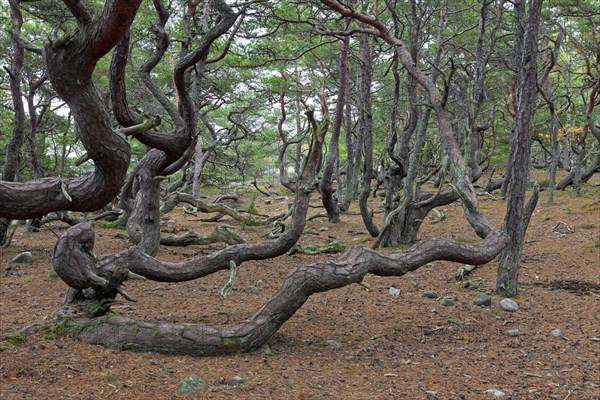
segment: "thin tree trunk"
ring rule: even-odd
[[[24,61],[24,49],[20,42],[16,37],[12,37],[12,60],[10,68],[6,68],[10,79],[10,90],[14,111],[14,119],[11,139],[9,141],[5,150],[5,161],[4,168],[2,172],[2,180],[11,182],[16,180],[21,161],[20,151],[24,140],[25,126],[25,113],[21,88],[22,72]],[[11,25],[15,35],[20,33],[23,22],[23,18],[18,5],[17,0],[10,0]],[[8,245],[8,229],[12,220],[8,219],[0,218],[0,247]]]
[[[345,184],[343,198],[339,206],[340,211],[347,211],[354,200],[358,186],[358,180],[362,156],[362,135],[358,133],[356,141],[353,136],[354,132],[354,125],[352,117],[352,105],[350,99],[350,93],[349,91],[345,112],[345,132],[346,152]]]
[[[371,88],[372,78],[372,69],[371,48],[369,42],[370,36],[363,34],[360,37],[361,63],[361,74],[359,104],[360,112],[360,129],[364,141],[363,144],[364,156],[362,186],[359,201],[359,207],[363,221],[370,235],[374,237],[378,236],[379,230],[374,223],[367,203],[371,190],[371,181],[373,177],[373,143],[372,120]]]
[[[509,244],[501,254],[498,270],[496,289],[500,295],[512,297],[517,294],[519,270],[520,266],[525,234],[530,216],[534,209],[537,201],[537,195],[533,196],[527,208],[525,206],[525,197],[528,179],[528,170],[531,145],[531,127],[535,109],[537,93],[537,69],[536,64],[538,35],[540,22],[541,8],[543,0],[529,0],[527,20],[519,20],[517,26],[526,27],[520,42],[522,45],[516,47],[518,59],[518,96],[517,113],[511,143],[514,157],[510,166],[511,173],[506,214],[504,222],[504,228],[510,238]],[[524,8],[516,15],[524,15],[525,0],[514,2],[517,8]],[[517,38],[521,33],[517,32]]]
[[[346,97],[349,90],[348,83],[348,56],[350,44],[350,36],[345,36],[342,43],[339,71],[339,91],[336,106],[329,147],[321,183],[322,200],[328,216],[329,222],[335,223],[339,222],[339,211],[336,198],[333,194],[332,182],[335,165],[339,160],[339,138],[344,115],[344,109],[346,102]],[[340,186],[338,182],[338,191]]]

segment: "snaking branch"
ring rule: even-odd
[[[164,204],[161,208],[161,212],[164,214],[171,211],[181,202],[191,205],[201,212],[206,213],[211,213],[215,212],[227,215],[239,222],[244,224],[248,222],[247,219],[242,216],[235,210],[223,204],[208,204],[203,201],[185,193],[174,193],[168,197]]]
[[[312,294],[362,282],[367,273],[382,276],[402,276],[434,260],[445,260],[473,264],[483,264],[492,260],[507,244],[505,233],[495,230],[478,246],[447,239],[433,239],[420,242],[403,253],[384,254],[365,248],[352,248],[336,260],[323,261],[297,268],[288,275],[277,293],[270,299],[250,318],[233,324],[214,326],[195,324],[178,324],[138,321],[121,316],[103,316],[95,318],[75,318],[67,311],[56,313],[56,323],[62,325],[64,331],[73,337],[92,344],[99,344],[112,348],[139,351],[151,351],[174,354],[185,354],[201,356],[227,354],[251,351],[260,347],[303,305]]]

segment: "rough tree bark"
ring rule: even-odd
[[[360,91],[358,100],[360,117],[359,122],[359,127],[363,141],[363,151],[364,158],[362,172],[362,185],[359,200],[359,206],[361,215],[366,228],[371,236],[376,237],[379,235],[379,230],[373,221],[372,216],[368,208],[368,199],[371,192],[371,181],[373,177],[373,150],[372,113],[371,93],[372,73],[372,59],[370,41],[370,36],[366,34],[360,34]]]
[[[549,54],[540,82],[538,90],[540,94],[543,98],[547,105],[550,113],[550,124],[549,128],[550,132],[551,150],[551,162],[549,174],[549,179],[547,199],[547,204],[552,204],[554,199],[554,191],[556,183],[556,175],[558,167],[559,157],[558,128],[559,130],[559,115],[564,112],[569,103],[567,101],[567,106],[560,109],[556,105],[553,86],[550,79],[550,74],[557,63],[560,47],[564,37],[564,28],[559,25],[559,33],[554,41],[554,47],[549,49]]]
[[[212,203],[208,204],[190,195],[182,193],[174,193],[167,198],[161,208],[161,213],[164,214],[174,209],[179,203],[183,202],[191,205],[200,211],[206,213],[212,213],[214,212],[229,216],[240,223],[247,223],[248,221],[235,210],[225,205]]]
[[[141,275],[149,279],[166,282],[176,282],[195,279],[230,267],[231,262],[238,266],[248,260],[256,260],[272,258],[284,254],[296,243],[304,230],[311,193],[315,189],[314,182],[321,164],[323,141],[327,129],[325,125],[324,129],[314,130],[312,144],[298,182],[291,222],[284,233],[277,240],[251,244],[237,244],[208,255],[188,260],[181,263],[167,263],[157,260],[145,253],[137,245],[114,255],[108,256],[98,261],[98,269],[89,265],[82,265],[73,257],[71,249],[75,247],[75,237],[81,235],[86,244],[91,240],[88,225],[77,225],[70,230],[65,239],[69,246],[57,247],[54,257],[55,268],[61,269],[61,275],[67,275],[64,279],[67,283],[72,277],[68,276],[69,271],[73,271],[75,278],[82,280],[80,271],[86,271],[91,268],[92,272],[102,275],[102,271],[119,271],[128,270],[134,272],[139,269]],[[91,284],[85,288],[73,287],[83,293],[71,291],[67,299],[76,299],[89,298],[102,299],[104,295],[113,296],[121,281],[117,280],[109,285],[109,292],[101,284],[98,289]],[[312,111],[308,111],[309,119],[313,120]],[[90,257],[80,257],[82,263]]]
[[[531,125],[536,108],[537,86],[537,70],[538,36],[541,12],[542,0],[530,0],[526,20],[518,20],[516,36],[519,46],[515,46],[518,62],[518,89],[517,110],[511,142],[512,157],[509,161],[510,179],[508,190],[507,211],[504,222],[504,228],[509,235],[510,239],[509,245],[501,254],[496,286],[496,290],[501,295],[511,297],[517,295],[518,277],[525,235],[529,220],[537,202],[537,190],[534,194],[526,208],[525,200],[528,178],[529,157],[531,148]],[[517,11],[517,15],[524,15],[525,0],[520,0],[514,3],[517,8],[523,7],[523,11]]]
[[[481,237],[486,237],[494,228],[479,208],[475,191],[469,176],[462,153],[456,141],[451,122],[446,110],[442,94],[434,83],[414,64],[411,55],[404,42],[390,34],[383,24],[375,18],[369,15],[355,11],[334,0],[322,0],[323,3],[343,16],[353,18],[374,28],[370,33],[378,36],[394,47],[399,59],[406,70],[428,93],[431,106],[437,117],[442,148],[450,161],[450,177],[454,187],[461,199],[466,218],[477,234]]]
[[[597,33],[597,28],[592,18],[587,18],[591,28],[592,37],[595,44],[595,58],[596,62],[591,61],[584,50],[580,48],[580,52],[586,59],[586,74],[593,79],[590,83],[591,86],[589,94],[586,100],[585,122],[583,134],[578,146],[576,157],[576,162],[580,169],[584,154],[585,146],[585,139],[590,132],[596,139],[596,143],[597,151],[600,146],[600,127],[598,124],[598,119],[593,112],[597,105],[600,92],[600,51],[600,40]],[[575,168],[556,185],[556,188],[561,190],[573,184],[576,191],[578,185],[589,180],[593,174],[600,171],[600,153],[596,153],[596,155],[583,170],[577,171]]]
[[[279,179],[281,184],[289,190],[294,191],[295,189],[295,182],[287,176],[287,166],[285,160],[288,147],[293,144],[300,144],[303,139],[303,135],[294,139],[288,139],[287,135],[284,129],[284,124],[287,118],[287,115],[285,107],[285,92],[280,92],[280,108],[281,114],[277,124],[278,131],[282,144],[279,151],[278,158]],[[299,125],[298,121],[296,130],[297,134],[300,132]]]
[[[160,1],[155,1],[154,5],[158,15],[158,20],[155,26],[157,45],[154,53],[141,69],[140,74],[149,89],[174,121],[175,129],[169,133],[155,132],[145,129],[136,129],[130,125],[136,121],[128,110],[124,91],[114,92],[113,97],[120,100],[113,103],[115,114],[121,114],[120,123],[126,126],[126,132],[152,148],[140,161],[121,193],[126,212],[124,218],[131,241],[149,255],[154,255],[158,251],[160,238],[160,183],[157,177],[169,175],[184,166],[192,155],[196,145],[197,104],[199,100],[190,96],[189,69],[196,66],[203,71],[213,42],[227,32],[233,25],[237,16],[225,2],[219,0],[215,4],[215,9],[219,14],[220,18],[218,23],[204,33],[197,48],[192,50],[185,48],[174,70],[174,80],[180,106],[176,108],[160,90],[149,74],[162,58],[168,46],[168,38],[164,28],[170,16]],[[126,57],[118,58],[113,57],[113,66],[120,69],[113,69],[114,79],[122,82]],[[113,85],[118,89],[124,85]]]
[[[402,243],[414,243],[417,238],[417,234],[425,217],[435,205],[430,201],[422,203],[429,197],[427,193],[421,192],[416,185],[417,178],[421,168],[421,156],[428,128],[430,115],[430,108],[426,109],[421,113],[417,103],[418,86],[415,78],[408,74],[406,83],[409,106],[408,120],[403,130],[398,157],[390,152],[391,158],[404,173],[404,181],[402,197],[398,195],[402,174],[391,175],[386,192],[385,217],[383,225],[373,248],[395,246]],[[418,15],[416,3],[412,0],[410,10],[411,17],[409,51],[414,64],[418,64],[419,45],[422,32],[422,15]],[[446,6],[444,2],[440,12],[440,25],[436,42],[436,54],[433,61],[434,65],[439,65],[441,55],[446,17]],[[439,73],[437,68],[432,71],[431,81],[435,82]],[[394,14],[395,31],[398,32],[398,16]],[[417,134],[410,152],[410,142],[416,130]],[[446,198],[435,196],[439,199]]]
[[[61,325],[69,335],[86,342],[123,350],[146,351],[203,356],[236,353],[255,350],[267,341],[305,302],[313,294],[361,282],[367,274],[383,276],[401,276],[435,260],[444,260],[472,264],[483,264],[492,260],[508,241],[502,231],[491,231],[481,245],[475,246],[451,240],[439,239],[426,240],[414,246],[406,252],[386,255],[364,248],[353,248],[336,260],[325,261],[297,268],[286,277],[278,292],[249,319],[232,324],[217,327],[195,324],[179,324],[139,321],[120,316],[100,316],[93,318],[89,315],[75,317],[71,306],[65,305],[56,313],[54,323]],[[92,295],[87,287],[75,298],[97,299],[98,292],[113,296],[117,290],[126,296],[120,288],[120,283],[129,278],[137,276],[131,272],[156,280],[181,281],[204,275],[202,270],[189,264],[159,266],[155,263],[147,264],[133,254],[119,257],[107,263],[102,260],[84,271],[79,271],[80,263],[72,269],[74,276],[59,274],[64,279],[84,287],[91,282],[97,282]],[[93,242],[93,232],[90,227],[81,225],[77,226],[63,236],[60,249],[67,249],[71,258],[91,262],[91,246]],[[60,252],[54,260],[64,260]]]
[[[438,118],[445,151],[457,161],[451,167],[453,180],[462,199],[466,217],[475,230],[484,240],[480,247],[450,240],[438,239],[423,241],[405,252],[391,255],[383,255],[367,249],[352,249],[339,259],[298,268],[287,277],[280,290],[249,320],[219,328],[186,324],[168,324],[140,322],[120,317],[103,316],[91,319],[74,318],[68,311],[56,313],[61,324],[77,338],[92,343],[99,343],[116,348],[202,355],[228,353],[256,349],[297,311],[312,293],[329,290],[362,280],[367,273],[389,276],[399,276],[437,259],[476,264],[482,264],[494,258],[507,243],[506,235],[494,227],[479,210],[473,188],[467,177],[464,161],[452,134],[452,129],[441,103],[442,99],[436,88],[410,61],[410,56],[400,41],[388,35],[378,21],[362,13],[356,13],[334,1],[323,1],[345,16],[357,19],[377,28],[377,34],[395,46],[400,58],[407,69],[428,91]],[[276,256],[291,245],[303,229],[311,191],[314,190],[314,180],[320,165],[325,129],[315,130],[308,160],[304,166],[296,193],[297,198],[292,226],[275,242],[235,245],[209,255],[179,263],[163,263],[134,248],[100,259],[93,265],[90,256],[93,233],[87,225],[77,225],[64,236],[66,246],[57,246],[53,264],[61,269],[61,277],[81,288],[71,292],[70,299],[102,299],[119,291],[126,297],[119,284],[131,276],[142,276],[156,281],[173,282],[195,279],[250,259],[262,259]],[[318,126],[310,114],[312,127]]]
[[[11,40],[12,44],[12,60],[10,68],[5,67],[10,79],[10,90],[14,111],[14,119],[11,139],[9,141],[5,150],[5,162],[2,174],[2,180],[11,182],[16,180],[21,158],[20,153],[24,138],[25,126],[25,112],[22,97],[21,83],[25,52],[22,44],[18,38],[23,24],[23,18],[16,0],[9,0],[10,9],[11,27],[13,35]],[[0,247],[9,245],[8,235],[8,229],[11,223],[11,219],[0,218]]]
[[[38,217],[57,210],[90,211],[100,209],[114,199],[123,184],[130,158],[130,147],[124,136],[112,128],[108,112],[92,80],[92,75],[98,60],[112,49],[125,35],[136,14],[140,1],[108,0],[99,18],[94,18],[81,2],[69,7],[77,20],[79,29],[51,42],[44,47],[43,54],[49,79],[57,93],[67,104],[74,115],[78,136],[94,163],[95,169],[91,175],[74,179],[47,178],[21,183],[0,181],[0,203],[4,205],[0,211],[0,217],[24,219]]]
[[[214,229],[210,234],[203,236],[194,231],[189,231],[181,235],[172,235],[165,237],[161,237],[160,242],[161,245],[172,246],[204,245],[221,242],[230,245],[245,243],[245,241],[235,232],[229,229],[225,224]]]
[[[348,56],[350,45],[350,36],[344,36],[342,43],[339,70],[339,89],[332,127],[332,133],[329,145],[329,151],[326,158],[326,163],[323,170],[323,174],[321,184],[321,192],[323,204],[328,216],[329,222],[334,223],[339,222],[339,209],[337,203],[337,196],[334,196],[332,184],[335,164],[339,161],[339,138],[343,121],[347,94],[349,90],[348,72]]]

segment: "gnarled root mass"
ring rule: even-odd
[[[483,264],[493,259],[506,245],[508,237],[502,232],[494,229],[480,245],[473,245],[446,239],[434,239],[421,242],[402,253],[382,254],[368,248],[352,248],[336,260],[324,261],[296,268],[287,276],[278,292],[269,300],[249,319],[232,324],[217,327],[195,324],[178,324],[138,321],[121,316],[102,316],[94,318],[79,318],[64,312],[57,313],[56,323],[60,324],[64,331],[76,338],[92,344],[100,344],[111,348],[206,356],[251,351],[261,346],[301,307],[312,294],[326,291],[361,282],[368,273],[383,276],[401,276],[435,260],[445,260],[473,264]],[[95,272],[111,280],[109,267],[115,269],[115,264],[107,261],[116,259],[111,257],[99,261]],[[80,235],[85,241],[80,247],[82,252],[89,252],[89,235]],[[148,272],[137,266],[136,270],[141,273]]]

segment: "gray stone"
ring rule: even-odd
[[[423,297],[432,299],[436,299],[440,296],[439,295],[437,292],[433,291],[427,291],[423,293]]]
[[[476,296],[473,302],[478,306],[482,306],[487,307],[491,306],[492,301],[492,297],[491,296],[483,295],[479,295],[477,296]]]
[[[552,330],[551,334],[553,335],[551,336],[562,338],[563,336],[563,334],[561,330],[559,329],[555,329],[553,330]]]
[[[505,394],[503,391],[495,389],[489,389],[484,392],[487,394],[491,394],[495,396],[497,398],[501,398],[505,396]]]
[[[15,256],[12,260],[12,262],[17,263],[24,264],[28,264],[33,262],[33,258],[31,252],[27,251],[19,254]]]
[[[519,307],[517,303],[511,299],[505,298],[500,303],[500,307],[504,310],[510,312],[514,312],[518,311]]]
[[[440,305],[447,307],[449,306],[453,306],[455,303],[455,297],[453,296],[444,296],[440,301]]]
[[[330,340],[325,340],[324,344],[331,347],[336,347],[336,348],[340,346],[340,342],[337,342],[339,341],[332,339],[328,339]]]
[[[272,350],[268,344],[269,343],[265,343],[261,348],[263,349],[265,355],[273,357],[275,354]]]
[[[370,287],[371,287],[369,283],[363,280],[364,281],[362,281],[357,284],[365,288],[366,289],[370,289]]]
[[[203,388],[208,386],[207,382],[204,379],[197,375],[193,374],[193,375],[188,376],[181,381],[180,382],[178,387],[178,391],[183,394],[198,394]]]
[[[235,376],[231,378],[230,381],[235,384],[240,384],[245,383],[245,381],[242,377],[238,376]]]
[[[507,332],[510,337],[514,337],[519,336],[521,332],[520,331],[519,329],[512,329]]]
[[[389,288],[389,294],[396,297],[399,297],[401,293],[401,290],[398,288],[392,286],[392,287]]]

